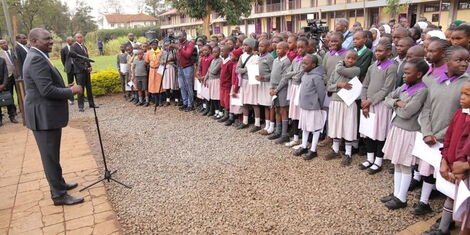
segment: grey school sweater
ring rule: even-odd
[[[332,92],[331,100],[336,101],[342,101],[342,100],[337,94],[337,92],[342,88],[338,88],[337,85],[340,82],[348,82],[353,78],[360,75],[360,68],[355,66],[348,68],[344,66],[344,62],[343,61],[339,61],[336,66],[336,68],[334,72],[330,78],[327,83],[327,90],[328,92]]]
[[[212,60],[207,73],[206,74],[204,78],[204,82],[205,81],[209,79],[220,79],[220,73],[222,61],[222,58],[220,57],[216,58],[215,58]]]
[[[406,85],[406,83],[388,95],[385,99],[384,104],[390,108],[395,110],[396,116],[392,121],[392,125],[408,131],[420,131],[420,126],[418,122],[418,118],[424,105],[426,99],[428,94],[428,88],[424,87],[420,89],[410,96],[406,91],[403,91],[403,89]],[[398,100],[405,102],[406,104],[405,108],[396,107],[395,104]]]
[[[365,78],[363,82],[363,87],[361,95],[361,100],[370,99],[373,105],[383,101],[388,94],[395,89],[397,76],[397,65],[395,61],[385,69],[380,69],[377,65],[377,63],[373,63],[369,68]]]
[[[267,53],[267,54],[262,56],[260,55],[258,59],[259,73],[261,77],[262,75],[264,79],[263,82],[270,82],[270,78],[274,59],[271,53]]]
[[[280,82],[282,78],[282,75],[286,74],[291,63],[287,56],[285,56],[281,58],[277,57],[273,62],[273,65],[271,73],[271,77],[270,84],[272,89],[276,89],[276,92],[279,92],[280,88],[279,90],[277,89]]]
[[[307,73],[304,73],[302,77],[300,78],[302,83],[300,90],[299,99],[300,97],[299,104],[300,108],[307,110],[321,110],[323,105],[325,96],[326,94],[326,90],[323,79],[324,69],[322,66],[317,66],[316,68]]]
[[[335,68],[339,61],[343,61],[344,57],[346,53],[344,53],[341,55],[332,55],[328,52],[327,52],[324,57],[323,60],[323,64],[322,64],[325,70],[325,74],[324,79],[325,84],[326,84],[334,72]]]
[[[298,85],[301,83],[301,77],[303,76],[304,72],[302,66],[302,60],[296,61],[298,60],[294,59],[284,75],[283,75],[281,80],[278,85],[277,90],[280,90],[288,85],[288,80],[291,79],[293,84]]]
[[[128,54],[125,52],[123,53],[121,53],[117,55],[117,68],[119,71],[120,67],[120,64],[127,64],[127,58]]]
[[[428,94],[420,117],[421,131],[424,136],[434,136],[441,143],[444,139],[445,133],[454,113],[460,108],[460,91],[463,84],[470,79],[469,73],[465,73],[456,80],[447,85],[445,82],[440,84],[437,82],[437,78],[431,75],[426,75],[423,79],[428,88]]]
[[[147,69],[147,63],[143,59],[141,60],[137,58],[135,58],[133,62],[133,66],[134,76],[148,76]]]

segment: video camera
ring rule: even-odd
[[[329,30],[328,26],[324,26],[322,25],[327,23],[320,20],[315,20],[314,18],[314,14],[307,14],[307,24],[308,26],[303,28],[305,33],[306,33],[307,38],[314,38],[320,41],[321,39],[321,34],[329,32]]]

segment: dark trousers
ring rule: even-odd
[[[75,74],[72,72],[68,73],[67,72],[67,76],[68,84],[70,84],[74,82],[74,80]]]
[[[94,105],[94,101],[93,99],[91,82],[90,73],[86,72],[82,72],[84,73],[78,73],[76,74],[77,84],[82,86],[83,88],[84,94],[85,92],[86,89],[87,98],[90,106]],[[82,94],[83,95],[78,95],[78,106],[79,108],[83,108],[84,106],[84,95]]]
[[[10,105],[6,106],[7,108],[7,112],[10,119],[16,116],[17,112],[17,110],[15,104]],[[12,82],[7,88],[7,89],[11,94],[13,98],[14,92],[14,85]],[[3,117],[2,111],[2,107],[0,107],[0,121],[2,121]],[[10,81],[14,81],[14,79],[13,77],[9,77]]]
[[[52,198],[60,197],[66,193],[66,184],[64,179],[62,175],[62,169],[60,163],[60,146],[62,129],[53,129],[55,130],[33,131],[36,142],[38,146],[45,174],[49,184]]]

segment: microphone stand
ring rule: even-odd
[[[113,178],[113,174],[114,174],[118,171],[116,170],[115,170],[111,172],[108,168],[106,158],[104,151],[100,129],[99,125],[99,121],[98,119],[95,105],[93,105],[93,108],[95,120],[100,146],[104,168],[104,177],[89,185],[79,190],[81,192],[101,182],[106,180],[108,182],[113,181],[129,189],[133,188],[132,187],[121,182]]]

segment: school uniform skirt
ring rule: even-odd
[[[418,159],[417,163],[419,164],[418,167],[418,172],[423,176],[429,176],[434,174],[434,167],[425,161],[420,159]]]
[[[300,107],[299,105],[295,105],[295,98],[299,95],[300,91],[300,85],[297,85],[292,83],[288,88],[288,94],[291,96],[286,98],[289,100],[289,110],[288,117],[293,120],[299,120],[300,118]]]
[[[390,129],[385,143],[383,148],[384,158],[390,160],[394,164],[398,164],[406,166],[413,166],[416,162],[416,157],[413,156],[412,153],[414,146],[416,135],[416,131],[408,131],[398,127],[392,125]]]
[[[248,84],[248,79],[242,79],[241,87],[243,88],[242,91],[243,91],[242,102],[245,105],[258,105],[258,85],[252,85]]]
[[[270,96],[270,82],[261,82],[258,86],[257,96],[258,100],[258,105],[264,106],[268,106],[268,107],[272,105],[272,96]]]
[[[208,79],[206,82],[209,89],[209,94],[210,100],[220,100],[220,79]]]
[[[351,106],[347,106],[344,102],[340,101],[331,101],[329,106],[328,123],[328,136],[332,138],[340,139],[344,139],[347,141],[353,141],[357,140],[358,126],[358,121],[357,123],[358,116],[357,114],[358,110],[357,106],[354,102]]]
[[[299,129],[303,130],[304,131],[313,132],[321,130],[323,127],[324,122],[323,117],[321,110],[305,110],[300,108],[300,110]]]
[[[169,64],[166,67],[166,68],[163,79],[163,89],[168,90],[176,90],[179,88],[177,79],[176,74],[176,70],[174,66]]]
[[[240,106],[230,104],[230,112],[234,114],[241,114],[242,112],[242,107]],[[234,87],[233,85],[230,91],[230,95],[233,92],[234,88]],[[243,90],[242,92],[243,88],[241,87],[240,86],[239,93],[242,94]]]
[[[371,105],[369,111],[370,113],[374,113],[376,115],[375,124],[375,131],[374,136],[368,138],[370,138],[374,140],[383,141],[386,139],[390,126],[390,122],[392,114],[393,111],[385,106],[382,101],[374,105]]]

